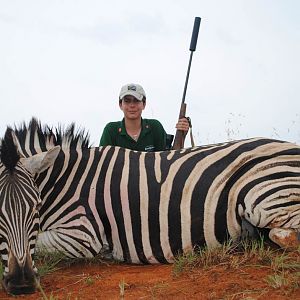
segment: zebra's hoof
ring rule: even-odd
[[[287,249],[297,249],[300,245],[300,232],[294,229],[272,228],[269,233],[269,237],[273,242],[277,244],[281,247]]]

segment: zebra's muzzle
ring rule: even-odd
[[[8,278],[4,278],[2,282],[2,285],[4,289],[5,289],[7,293],[13,295],[30,294],[35,292],[37,287],[35,283],[31,281],[25,281],[22,283],[18,283],[13,281]]]
[[[37,287],[39,283],[39,279],[38,276],[32,267],[32,262],[28,255],[26,259],[25,264],[21,267],[14,255],[11,255],[9,263],[9,272],[3,274],[2,285],[6,292],[12,295],[29,294],[35,292]]]

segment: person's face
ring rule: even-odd
[[[134,96],[128,95],[126,95],[120,103],[119,105],[124,114],[124,117],[128,119],[132,119],[132,120],[141,118],[142,112],[145,107],[145,102],[137,100]]]

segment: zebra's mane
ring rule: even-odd
[[[18,162],[20,158],[19,154],[18,153],[16,145],[14,143],[12,135],[12,128],[8,127],[5,133],[5,134],[4,138],[0,140],[0,159],[3,164],[11,173],[14,171],[15,167]]]
[[[89,134],[83,129],[76,129],[75,123],[72,123],[65,128],[61,125],[59,125],[55,128],[50,127],[46,124],[42,126],[40,121],[33,117],[27,126],[25,122],[22,124],[17,129],[16,125],[14,130],[16,135],[23,150],[26,149],[30,149],[35,148],[37,144],[42,151],[46,151],[51,148],[58,145],[64,148],[89,148]],[[38,149],[34,149],[38,152]]]

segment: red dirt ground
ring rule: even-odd
[[[44,292],[49,299],[152,299],[263,299],[273,300],[282,299],[286,299],[293,300],[300,299],[300,288],[288,286],[275,289],[269,286],[265,280],[268,275],[273,274],[268,266],[245,266],[239,269],[229,268],[223,265],[215,266],[205,270],[199,268],[184,272],[179,275],[174,275],[172,265],[149,265],[101,264],[81,263],[83,262],[66,267],[66,266],[50,274],[48,274],[41,279],[41,283]],[[15,297],[9,296],[2,290],[0,290],[0,299],[44,299],[40,291],[30,295]],[[120,296],[120,285],[123,281],[125,289],[123,297]]]

